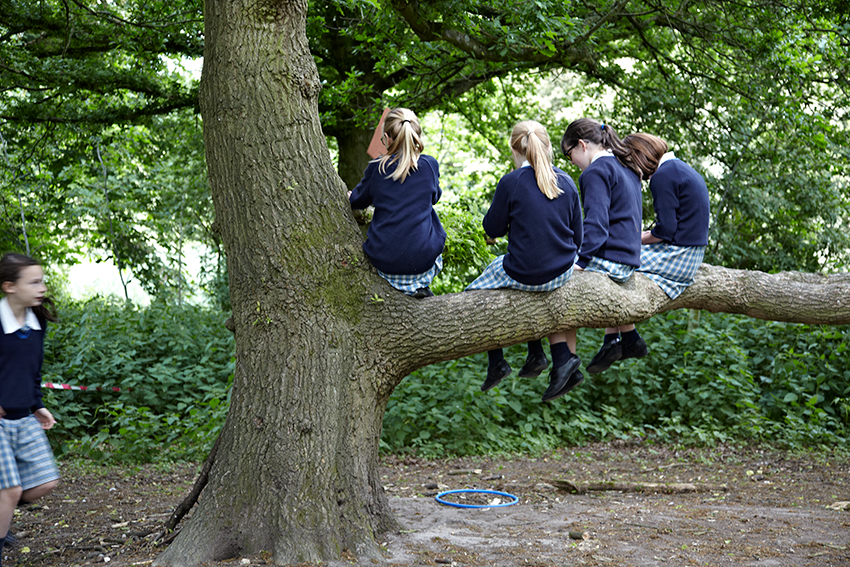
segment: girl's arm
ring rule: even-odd
[[[349,199],[352,209],[362,210],[372,205],[371,184],[372,178],[377,169],[377,163],[371,162],[367,167],[363,178],[349,195]]]
[[[653,205],[656,215],[656,224],[651,231],[653,237],[657,239],[653,242],[672,241],[678,227],[677,211],[679,207],[678,188],[678,181],[666,167],[662,172],[654,174],[650,181],[650,188],[653,198]]]
[[[583,240],[577,264],[580,268],[584,268],[597,251],[607,242],[609,234],[609,212],[611,200],[609,184],[600,171],[592,171],[587,168],[580,178],[580,183],[584,197],[584,210],[585,216],[583,226]]]
[[[490,207],[483,220],[483,227],[487,235],[494,238],[503,236],[508,233],[510,222],[509,191],[504,178],[499,182]]]
[[[653,235],[651,231],[643,231],[641,234],[641,244],[652,244],[664,241],[663,240]]]

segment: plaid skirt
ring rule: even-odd
[[[593,256],[585,268],[586,271],[600,272],[606,274],[609,278],[617,283],[626,283],[635,271],[634,267],[618,263]]]
[[[439,274],[443,266],[441,253],[436,259],[434,264],[431,269],[424,273],[409,275],[405,275],[387,274],[377,269],[379,275],[385,279],[391,286],[407,295],[414,295],[417,289],[429,287],[436,275]]]
[[[523,291],[542,292],[551,291],[557,289],[565,284],[570,280],[573,270],[572,266],[564,273],[550,281],[546,283],[538,285],[528,285],[517,281],[510,277],[505,271],[503,266],[504,254],[493,260],[488,266],[465,290],[475,290],[509,288]]]
[[[0,419],[0,490],[20,486],[24,491],[60,478],[47,437],[36,417],[31,415],[17,420]]]
[[[695,275],[704,259],[705,246],[677,246],[662,242],[641,246],[641,266],[638,271],[644,274],[659,286],[673,300],[693,284]]]

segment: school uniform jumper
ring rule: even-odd
[[[656,224],[650,232],[662,242],[642,246],[640,272],[645,274],[664,290],[673,300],[693,283],[695,273],[702,262],[708,241],[710,206],[707,187],[702,176],[690,166],[674,156],[673,152],[667,152],[661,159],[655,173],[651,176],[649,184],[656,216]]]
[[[391,275],[404,275],[421,274],[434,268],[445,244],[446,234],[433,207],[442,195],[439,185],[439,168],[435,159],[427,155],[419,155],[417,170],[411,170],[404,182],[395,181],[390,177],[396,168],[396,163],[388,164],[384,173],[379,172],[377,160],[370,162],[361,181],[352,192],[350,202],[353,209],[364,209],[370,205],[374,205],[374,212],[363,247],[373,266],[381,272]]]
[[[533,167],[523,166],[502,177],[497,186],[491,206],[483,220],[483,229],[493,238],[508,235],[508,246],[506,254],[496,259],[467,289],[490,289],[507,287],[529,291],[548,291],[561,286],[569,280],[578,250],[582,243],[582,223],[578,192],[572,179],[560,169],[553,167],[557,185],[564,192],[552,201],[539,190]]]
[[[584,269],[606,273],[616,281],[627,281],[634,269],[640,266],[640,238],[642,218],[641,187],[639,177],[620,163],[612,153],[602,153],[597,155],[591,163],[580,175],[579,184],[584,212],[584,234],[577,264]]]
[[[0,488],[4,489],[20,485],[25,490],[59,478],[48,441],[38,421],[32,413],[42,408],[41,373],[43,357],[43,344],[46,328],[46,321],[38,319],[32,311],[28,309],[24,325],[19,325],[5,297],[0,302],[0,405],[6,414],[0,420]]]

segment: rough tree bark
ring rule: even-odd
[[[306,0],[207,0],[205,8],[206,42],[201,98],[208,166],[218,225],[228,258],[237,362],[230,412],[221,434],[218,456],[197,509],[173,544],[155,562],[159,565],[187,566],[267,550],[278,565],[336,560],[345,549],[361,557],[381,558],[374,538],[397,527],[378,477],[378,444],[387,398],[406,374],[425,365],[520,342],[566,327],[597,327],[639,321],[672,308],[699,308],[780,320],[834,324],[850,322],[850,277],[747,273],[703,265],[696,284],[673,303],[642,275],[620,287],[599,274],[581,273],[559,291],[543,294],[502,291],[472,292],[417,301],[394,291],[376,275],[360,248],[362,240],[345,197],[345,186],[334,172],[320,127],[317,109],[318,78],[305,36]]]

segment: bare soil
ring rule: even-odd
[[[394,456],[384,459],[381,477],[403,530],[386,536],[382,542],[387,565],[526,566],[538,567],[585,566],[737,565],[754,566],[850,566],[850,511],[829,508],[850,499],[850,459],[825,452],[802,454],[764,448],[677,449],[655,445],[616,442],[560,451],[538,458],[429,460]],[[100,467],[63,462],[63,482],[52,495],[19,511],[11,528],[25,547],[5,551],[4,565],[65,567],[86,565],[149,566],[162,548],[152,544],[170,514],[192,485],[198,465],[150,466],[135,468]],[[506,507],[464,508],[439,504],[434,494],[453,489],[487,489],[514,494],[520,502]],[[510,498],[488,494],[445,496],[459,503],[489,505],[508,502]],[[211,567],[247,567],[271,564],[267,553],[214,563]],[[565,480],[580,488],[589,484],[617,483],[619,490],[596,490],[580,493],[569,493]],[[343,559],[326,565],[374,565],[378,561],[358,559],[347,552]],[[691,483],[696,492],[674,492],[664,484]]]

